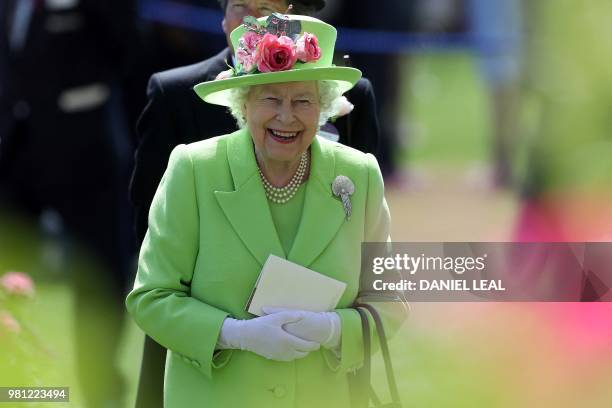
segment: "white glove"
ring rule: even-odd
[[[303,314],[303,318],[298,321],[289,323],[283,326],[285,331],[303,339],[316,342],[328,349],[332,349],[336,348],[340,345],[341,335],[341,322],[340,318],[336,312],[323,312],[295,311]],[[290,312],[293,310],[273,307],[263,307],[262,309],[268,316],[272,316],[276,314]]]
[[[222,326],[217,346],[223,349],[237,349],[250,351],[268,359],[279,361],[289,361],[305,357],[308,353],[319,349],[320,344],[312,341],[304,340],[282,329],[284,324],[300,321],[303,317],[303,313],[299,311],[288,311],[246,320],[238,320],[231,318],[226,318]]]

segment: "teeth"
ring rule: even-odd
[[[291,138],[296,136],[298,132],[284,132],[270,129],[271,133],[273,133],[275,136],[287,138]]]

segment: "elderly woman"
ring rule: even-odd
[[[199,84],[194,89],[204,101],[228,106],[242,128],[235,133],[175,148],[150,210],[148,231],[142,247],[135,284],[125,303],[138,325],[156,341],[168,348],[164,392],[165,407],[311,407],[315,404],[332,407],[349,407],[347,373],[359,367],[363,361],[362,329],[359,315],[352,307],[358,295],[360,279],[360,246],[363,241],[383,242],[389,240],[389,212],[384,198],[382,178],[374,156],[316,137],[319,126],[336,113],[341,94],[353,86],[362,74],[356,69],[332,66],[336,29],[312,17],[273,15],[267,19],[245,19],[245,24],[231,33],[237,66],[210,82]],[[267,256],[276,255],[347,284],[335,310],[323,312],[269,308],[259,318],[244,310]],[[392,311],[397,304],[376,304],[390,327],[398,326],[404,316]]]

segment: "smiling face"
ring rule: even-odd
[[[316,81],[270,84],[253,86],[249,92],[245,106],[246,123],[254,142],[257,156],[265,165],[274,162],[292,166],[298,164],[301,154],[307,150],[316,134],[318,127],[320,108],[318,88]]]
[[[242,23],[245,16],[252,16],[256,18],[264,16],[268,16],[275,12],[283,13],[287,10],[288,5],[286,0],[228,0],[222,23],[222,27],[227,39],[228,45],[232,48],[230,33]]]

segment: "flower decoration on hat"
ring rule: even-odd
[[[297,20],[292,20],[287,16],[274,12],[266,21],[261,22],[251,16],[245,17],[243,22],[246,32],[239,40],[236,55],[235,67],[228,71],[222,72],[216,79],[225,79],[230,76],[237,76],[255,73],[265,73],[291,70],[297,62],[307,63],[318,61],[321,57],[321,52],[316,35],[307,32],[301,33],[301,22]]]
[[[360,70],[345,66],[337,66],[332,62],[337,35],[337,30],[332,26],[314,17],[298,15],[288,15],[288,11],[283,14],[274,14],[256,19],[252,17],[246,17],[241,25],[229,33],[234,52],[232,64],[227,64],[228,69],[219,73],[215,80],[209,80],[196,84],[193,88],[197,95],[205,102],[222,106],[231,106],[234,98],[232,90],[257,85],[298,81],[330,81],[336,84],[339,92],[343,94],[354,86],[362,75]],[[350,111],[350,103],[345,106],[344,112]],[[342,110],[336,109],[339,115]]]

